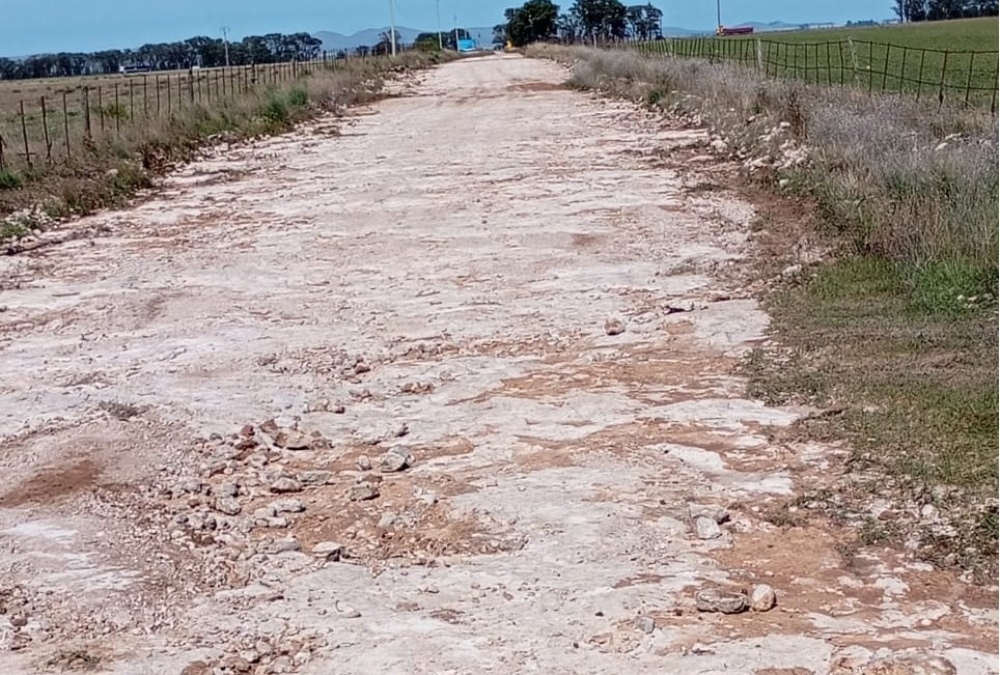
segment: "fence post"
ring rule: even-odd
[[[874,45],[870,41],[868,44],[868,90],[870,94],[873,90],[873,85],[875,73],[873,66],[874,66]]]
[[[23,99],[19,101],[19,106],[23,141],[25,157],[29,172],[33,168],[26,127],[26,122],[24,108],[24,104]]]
[[[103,101],[103,86],[99,84],[98,89],[98,108],[101,132],[102,132],[102,138],[105,134],[105,119]]]
[[[134,121],[134,80],[130,78],[129,81],[129,96],[130,106],[129,111],[130,115],[129,119]]]
[[[927,51],[926,49],[921,49],[921,55],[919,67],[919,72],[917,85],[917,90],[916,99],[919,101],[922,92],[922,88],[924,73],[925,58]]]
[[[89,87],[84,85],[83,92],[84,118],[85,128],[85,138],[89,144],[92,140],[92,136],[91,119],[89,97]]]
[[[42,117],[42,123],[46,152],[46,162],[50,165],[52,160],[51,153],[51,148],[52,144],[50,138],[47,120],[47,109],[45,97],[41,95],[40,100],[40,105]]]
[[[758,71],[764,71],[764,59],[761,40],[759,38],[755,40],[756,44],[756,51]]]
[[[973,76],[974,60],[975,52],[969,52],[969,63],[968,74],[965,92],[965,104],[968,108]]]
[[[117,81],[114,86],[115,98],[115,111],[114,115],[115,119],[115,126],[116,134],[120,136],[120,127],[121,111],[119,91],[119,87]]]
[[[854,82],[855,86],[859,86],[858,62],[856,50],[852,39],[848,37],[847,41],[852,61],[854,77]]]
[[[830,42],[825,43],[826,55],[827,82],[828,87],[832,85],[832,73],[830,53]]]
[[[71,148],[69,131],[68,112],[67,92],[64,89],[62,96],[63,117],[64,125],[64,130],[66,150],[67,158],[71,157]]]
[[[1000,66],[995,71],[994,77],[992,81],[993,85],[991,100],[991,114],[996,114],[997,108],[997,104],[998,88],[997,84],[1000,79]]]
[[[940,108],[943,104],[945,91],[945,82],[947,71],[947,67],[948,57],[950,52],[946,51],[945,50],[942,62],[942,67],[939,85],[939,91],[938,98]]]
[[[887,43],[885,46],[885,56],[883,72],[882,84],[881,89],[883,93],[887,89],[887,81],[889,66],[891,50],[891,45]]]
[[[160,80],[159,75],[156,75],[154,81],[154,86],[156,94],[156,115],[158,119],[161,115],[161,105],[160,84]]]
[[[905,89],[905,70],[907,58],[908,48],[904,46],[903,49],[902,61],[901,64],[899,78],[899,90],[902,95]]]
[[[143,78],[143,116],[148,119],[149,116],[148,111],[148,77],[144,73]]]
[[[166,77],[166,98],[168,118],[172,116],[172,98],[170,81],[169,74]]]

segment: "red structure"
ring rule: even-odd
[[[744,35],[753,33],[753,26],[743,27],[727,28],[720,25],[717,29],[717,36],[721,36]]]

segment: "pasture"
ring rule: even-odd
[[[873,92],[892,92],[937,100],[938,104],[997,108],[997,49],[998,21],[994,18],[932,22],[899,26],[859,27],[758,33],[754,35],[667,40],[640,45],[641,51],[684,57],[736,63],[759,70],[772,77],[798,79],[809,83],[853,86]]]

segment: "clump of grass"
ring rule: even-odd
[[[15,189],[21,187],[24,183],[24,176],[16,171],[4,169],[6,170],[0,171],[0,189]]]

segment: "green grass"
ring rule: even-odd
[[[893,91],[955,103],[996,106],[998,21],[992,18],[934,22],[887,27],[869,27],[762,33],[751,36],[671,40],[639,46],[644,51],[733,62],[764,71],[768,76],[793,78],[816,84],[856,86],[871,91]]]
[[[791,44],[835,42],[848,40],[884,43],[916,49],[986,51],[997,51],[1000,23],[997,18],[990,18],[927,22],[893,26],[857,27],[759,33],[752,36],[733,36],[737,39],[764,39]]]
[[[841,414],[810,422],[804,433],[815,438],[848,438],[852,452],[849,469],[866,487],[838,506],[864,514],[866,500],[872,496],[889,499],[905,513],[907,504],[933,503],[955,529],[953,537],[924,537],[921,552],[928,560],[948,561],[996,578],[997,529],[983,525],[996,520],[996,509],[998,428],[997,331],[996,305],[992,302],[967,303],[955,291],[962,286],[963,272],[952,270],[922,270],[872,257],[849,257],[824,266],[806,284],[777,292],[768,302],[775,333],[792,356],[792,363],[778,366],[772,353],[756,350],[747,361],[751,393],[775,404],[798,400],[843,410]],[[900,535],[916,526],[900,516]]]

